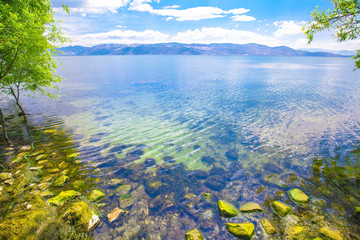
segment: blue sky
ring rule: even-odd
[[[334,50],[353,50],[357,48],[360,42],[356,40],[350,42],[338,43],[333,37],[331,32],[324,32],[316,35],[313,44],[307,46],[305,37],[300,28],[310,20],[310,14],[318,5],[321,10],[331,8],[331,3],[326,0],[218,0],[80,0],[64,1],[70,8],[71,15],[65,14],[60,7],[60,2],[53,0],[53,6],[56,12],[57,19],[62,21],[61,25],[65,33],[72,39],[72,43],[67,45],[76,45],[91,46],[106,43],[119,43],[123,44],[173,42],[188,43],[256,43],[271,46],[279,46],[284,45],[295,48],[318,48]]]

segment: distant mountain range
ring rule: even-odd
[[[91,47],[75,46],[64,47],[59,49],[64,53],[61,55],[72,56],[95,55],[219,55],[262,56],[306,56],[329,57],[340,57],[347,56],[339,54],[322,51],[314,51],[297,50],[284,46],[272,47],[256,44],[191,44],[169,43],[160,43],[158,44],[102,44]]]

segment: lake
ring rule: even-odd
[[[335,231],[340,231],[345,239],[354,239],[360,225],[354,225],[353,208],[360,205],[358,142],[360,138],[360,71],[353,71],[353,61],[347,58],[272,57],[228,56],[82,56],[78,57],[61,57],[63,69],[59,68],[58,74],[66,79],[59,86],[61,96],[58,101],[51,101],[44,97],[22,99],[33,127],[40,130],[62,129],[70,143],[66,147],[77,151],[87,178],[95,178],[95,186],[107,194],[101,201],[107,204],[101,208],[101,223],[93,232],[94,239],[184,239],[185,232],[198,228],[206,239],[235,239],[224,226],[228,222],[250,222],[256,224],[253,239],[269,239],[259,221],[269,219],[277,230],[275,237],[283,238],[291,226],[300,226],[309,229],[308,236],[314,238],[319,235],[319,229],[325,225]],[[218,200],[226,200],[238,207],[247,202],[257,202],[264,210],[259,213],[241,214],[231,219],[221,217],[216,204]],[[311,199],[306,206],[297,204],[289,199],[288,191],[294,188],[301,188]],[[283,201],[293,208],[293,214],[281,219],[270,205],[273,200]],[[128,212],[110,224],[106,215],[119,205]],[[131,190],[119,193],[119,186],[129,186]],[[211,193],[211,199],[207,201],[202,193]],[[321,221],[314,221],[316,217],[323,217]]]

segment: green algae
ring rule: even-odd
[[[61,206],[65,204],[68,201],[72,199],[81,195],[81,193],[73,190],[66,190],[68,191],[63,191],[61,192],[56,196],[48,200],[49,203],[57,206]]]
[[[94,202],[98,201],[107,195],[103,192],[99,190],[92,190],[88,197],[89,201]]]

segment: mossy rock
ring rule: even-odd
[[[67,180],[68,178],[69,180],[69,177],[65,175],[62,175],[56,179],[52,185],[52,186],[56,187],[60,187],[64,185]]]
[[[92,190],[88,197],[89,201],[94,202],[98,201],[99,200],[105,196],[106,194],[104,192],[97,190]]]
[[[271,223],[271,222],[266,219],[262,219],[264,220],[261,220],[261,224],[264,229],[266,233],[266,234],[271,235],[275,234],[277,232],[276,230]]]
[[[358,220],[360,220],[360,207],[355,207],[354,210],[354,217]]]
[[[119,203],[121,208],[127,208],[133,205],[134,203],[134,201],[131,195],[129,194],[122,194],[124,195],[120,195],[119,199]]]
[[[56,196],[48,200],[49,203],[53,205],[60,206],[61,206],[66,202],[76,197],[82,195],[78,192],[73,190],[66,190],[68,191],[63,191],[61,192]]]
[[[115,189],[115,193],[118,195],[126,194],[130,194],[128,193],[130,192],[132,188],[131,185],[122,185],[120,186]]]
[[[209,202],[211,201],[211,195],[212,197],[211,193],[203,193],[203,196],[206,201]]]
[[[292,188],[289,192],[290,199],[294,201],[296,203],[305,204],[303,203],[308,203],[310,199],[303,191],[297,188],[293,189]]]
[[[259,212],[263,211],[263,210],[259,204],[253,202],[249,202],[244,204],[240,207],[240,212],[244,212],[248,213],[255,212]]]
[[[112,212],[107,215],[109,223],[113,222],[113,221],[117,220],[117,219],[120,214],[124,214],[128,213],[128,211],[121,209],[117,207],[112,211]]]
[[[98,216],[95,212],[89,205],[84,202],[76,202],[71,205],[65,212],[62,216],[63,216],[63,219],[67,220],[70,224],[74,225],[79,231],[92,231],[100,221],[99,217]]]
[[[287,227],[286,234],[288,236],[292,239],[304,239],[305,228],[300,226],[292,226],[288,228]]]
[[[202,235],[198,229],[194,229],[192,230],[187,232],[185,236],[186,236],[186,240],[203,240],[203,239]]]
[[[227,223],[226,226],[229,232],[236,237],[242,239],[251,239],[254,233],[255,227],[253,223]]]
[[[271,205],[273,209],[276,213],[282,217],[283,217],[292,212],[293,210],[294,209],[290,206],[286,204],[279,201],[275,201],[271,203]]]
[[[321,235],[322,235],[327,238],[333,240],[343,240],[343,239],[339,231],[333,230],[327,227],[322,227],[319,231]]]
[[[54,193],[53,193],[49,190],[48,189],[44,191],[39,195],[42,197],[49,197],[54,195]]]
[[[224,217],[229,217],[227,218],[236,217],[238,214],[238,212],[235,206],[230,203],[227,202],[223,200],[219,200],[217,204],[219,209],[220,215]]]
[[[162,184],[160,181],[153,181],[151,182],[147,182],[146,186],[145,187],[146,192],[150,195],[148,196],[155,197],[161,192],[161,188]]]

